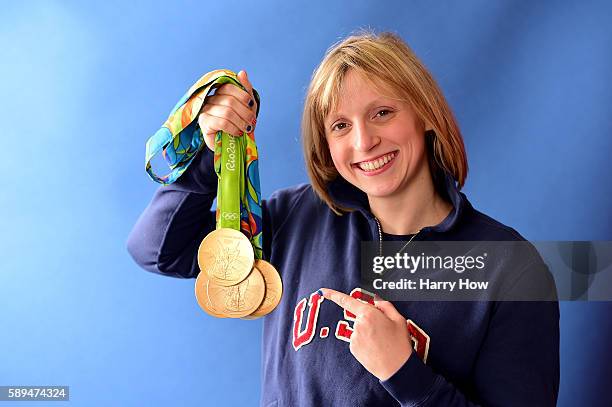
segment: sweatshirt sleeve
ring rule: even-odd
[[[430,367],[424,364],[414,352],[402,367],[389,379],[380,383],[402,406],[473,406],[477,405],[514,406],[556,406],[559,384],[559,306],[556,300],[550,301],[505,301],[494,303],[487,336],[474,364],[472,381],[474,388],[470,390],[470,396],[466,395]],[[547,273],[534,272],[546,266],[542,264],[533,266],[532,273],[524,273],[513,289],[518,289],[538,278],[548,279]]]
[[[202,148],[190,166],[176,182],[166,186],[160,186],[130,232],[127,242],[127,249],[136,263],[146,270],[164,275],[181,278],[195,278],[199,271],[197,260],[197,251],[201,241],[215,226],[215,213],[210,210],[217,193],[217,177],[214,171],[213,154],[208,148]]]
[[[195,278],[199,272],[197,261],[197,253],[201,240],[216,227],[215,212],[210,210],[217,193],[217,176],[214,170],[213,153],[207,148],[200,151],[188,169],[172,185],[160,186],[130,232],[127,242],[127,250],[137,264],[146,270],[168,276],[183,278]],[[262,200],[263,250],[265,259],[270,259],[273,236],[276,230],[280,229],[287,220],[292,209],[303,194],[309,189],[305,183],[294,188],[277,191],[267,200]]]

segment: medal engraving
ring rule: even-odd
[[[201,270],[207,274],[212,281],[219,285],[226,286],[236,285],[245,279],[251,271],[254,261],[254,255],[252,247],[248,238],[240,232],[232,229],[222,228],[209,233],[204,239],[200,245],[198,252],[198,263]]]
[[[250,314],[259,307],[263,300],[265,293],[265,283],[261,274],[257,269],[253,269],[246,279],[238,284],[233,286],[223,286],[216,284],[213,280],[208,277],[207,273],[200,272],[196,280],[196,286],[195,291],[198,302],[202,309],[212,316],[226,318],[240,318]]]

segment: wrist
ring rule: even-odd
[[[413,351],[411,346],[408,346],[407,350],[402,351],[399,355],[399,357],[393,359],[394,364],[390,366],[388,370],[387,370],[377,377],[380,381],[384,381],[388,380],[396,374],[407,362],[414,352]]]

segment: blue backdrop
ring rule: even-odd
[[[157,187],[144,173],[144,143],[161,125],[176,101],[201,74],[216,68],[246,69],[263,100],[257,131],[263,194],[267,197],[273,190],[306,180],[299,142],[300,115],[304,95],[311,73],[329,45],[361,26],[398,32],[409,43],[439,81],[463,129],[471,170],[464,190],[476,208],[514,227],[531,240],[612,240],[612,173],[609,168],[612,94],[612,4],[604,2],[448,1],[407,1],[209,2],[201,1],[126,2],[40,1],[4,4],[0,13],[0,113],[3,124],[1,170],[0,299],[0,385],[70,385],[73,406],[135,405],[257,405],[259,398],[261,321],[222,320],[209,317],[199,309],[193,295],[193,280],[178,280],[148,273],[135,266],[124,248],[127,234]],[[610,405],[612,303],[561,303],[561,376],[560,405]]]

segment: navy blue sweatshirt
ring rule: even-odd
[[[334,214],[308,184],[277,191],[263,203],[264,256],[277,268],[283,280],[284,292],[279,306],[264,319],[261,406],[461,406],[484,405],[509,406],[556,406],[559,381],[559,310],[557,301],[529,302],[403,301],[393,303],[398,311],[407,318],[410,332],[415,339],[415,351],[392,377],[382,382],[366,370],[350,353],[348,339],[352,326],[338,306],[315,293],[321,286],[360,296],[360,242],[379,239],[376,221],[370,212],[365,194],[340,178],[329,185],[329,191],[335,201],[356,210],[341,216]],[[195,278],[199,271],[196,254],[200,242],[215,226],[214,212],[210,210],[217,191],[217,178],[213,170],[212,152],[204,148],[184,174],[174,184],[159,188],[131,231],[127,244],[129,253],[140,266],[149,271],[172,277]],[[439,225],[423,228],[417,240],[491,240],[524,240],[516,231],[475,210],[448,176],[437,188],[453,205],[453,210]],[[541,258],[536,255],[527,258],[517,268],[513,285],[529,284],[530,271],[545,268]]]

